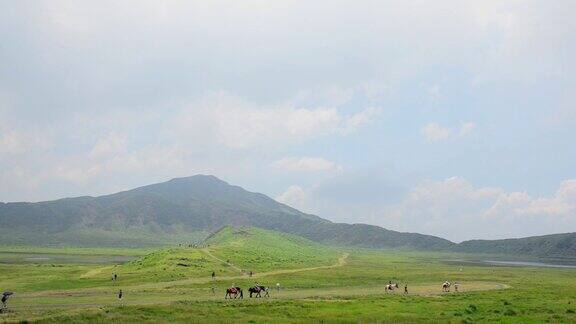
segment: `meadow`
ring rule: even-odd
[[[7,311],[0,315],[0,321],[61,323],[86,321],[91,322],[306,322],[310,321],[343,322],[443,322],[463,323],[500,321],[528,323],[576,321],[576,269],[494,266],[445,260],[466,259],[466,255],[336,248],[328,247],[294,236],[251,228],[239,229],[227,228],[197,247],[174,246],[156,250],[140,249],[79,249],[0,247],[0,290],[14,292]],[[270,298],[249,298],[247,288],[257,282],[271,287]],[[225,289],[231,286],[244,287],[244,299],[224,300]],[[459,291],[442,292],[441,285],[446,280],[459,283]],[[397,282],[401,288],[393,292],[386,292],[384,287],[389,281]],[[118,300],[117,293],[121,288],[124,293],[123,301]],[[404,285],[408,286],[408,295],[403,292]],[[118,274],[118,280],[112,281],[113,274]]]

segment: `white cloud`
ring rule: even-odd
[[[342,167],[337,164],[333,162],[320,157],[286,157],[276,161],[272,164],[274,167],[289,171],[302,171],[306,172],[315,171],[330,171],[334,172],[341,171]]]
[[[462,123],[458,128],[453,128],[445,127],[435,122],[433,122],[428,124],[421,128],[421,132],[425,137],[429,141],[440,141],[450,139],[455,139],[459,138],[464,137],[472,133],[476,126],[475,122],[470,122]]]
[[[418,232],[436,235],[458,241],[475,238],[493,239],[576,231],[576,180],[565,180],[552,197],[532,197],[524,192],[508,192],[498,187],[476,187],[464,179],[454,177],[441,181],[427,181],[413,188],[404,200],[396,206],[383,207],[384,212],[378,217],[378,224],[397,230]]]
[[[428,141],[437,141],[446,139],[451,136],[452,132],[452,130],[448,128],[444,127],[443,127],[437,123],[433,122],[426,125],[421,129],[421,133],[425,136]]]
[[[307,196],[306,191],[301,187],[296,185],[292,185],[286,189],[287,190],[275,199],[280,202],[302,211],[306,210]]]
[[[126,150],[127,140],[126,136],[119,134],[115,132],[111,132],[109,135],[104,138],[101,138],[94,146],[89,154],[93,158],[98,158],[117,155],[125,151]]]
[[[458,134],[461,137],[469,135],[472,131],[473,132],[476,127],[476,124],[473,122],[466,122],[468,123],[463,123],[460,127]]]
[[[17,131],[11,131],[0,135],[0,154],[11,155],[24,154],[33,152],[38,153],[43,152],[50,149],[53,145],[49,137],[42,137],[36,133],[25,133]]]
[[[240,162],[239,158],[243,158],[256,150],[262,153],[274,152],[290,143],[299,143],[314,138],[347,136],[373,120],[378,115],[378,108],[369,108],[354,114],[346,114],[336,107],[303,108],[289,103],[269,104],[255,104],[237,96],[223,92],[209,93],[199,100],[172,108],[170,114],[163,115],[157,112],[146,112],[135,115],[124,111],[97,113],[78,113],[65,120],[46,122],[41,129],[24,123],[19,129],[7,131],[5,125],[16,124],[9,120],[2,120],[0,131],[0,154],[10,158],[0,160],[0,166],[7,170],[13,170],[12,174],[5,172],[0,173],[0,181],[10,185],[0,190],[0,194],[9,198],[26,193],[30,200],[39,200],[82,194],[97,194],[110,192],[105,188],[119,188],[119,184],[107,186],[106,183],[119,183],[124,179],[135,179],[142,177],[150,180],[139,184],[202,172],[223,175],[238,169],[245,173],[247,164],[255,161]],[[317,171],[334,172],[342,169],[335,163],[318,157],[291,157],[277,162],[276,167],[294,171]],[[56,183],[62,191],[42,189],[48,187],[54,188]],[[48,150],[52,141],[56,144],[53,150]],[[25,177],[36,180],[32,182],[21,180]],[[30,192],[39,192],[37,197]]]
[[[440,100],[441,96],[441,89],[440,85],[432,85],[427,89],[427,93],[428,97],[431,102],[436,103]]]
[[[172,131],[181,138],[185,136],[201,136],[206,139],[212,139],[233,149],[245,149],[265,145],[276,145],[288,142],[295,142],[317,137],[332,135],[347,135],[375,119],[380,110],[376,108],[368,108],[356,114],[348,115],[343,114],[337,107],[318,107],[312,108],[296,107],[290,103],[273,105],[260,105],[249,102],[239,97],[223,92],[219,92],[209,95],[198,102],[191,104],[178,113],[173,122]]]

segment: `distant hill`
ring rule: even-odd
[[[514,239],[490,240],[472,240],[463,242],[453,247],[453,250],[460,252],[475,253],[484,253],[533,256],[555,258],[576,258],[576,233],[566,233],[564,234],[557,234]]]
[[[371,225],[334,223],[316,216],[304,213],[274,200],[262,194],[246,191],[240,187],[231,185],[213,176],[199,175],[181,178],[100,197],[81,197],[34,203],[0,203],[0,244],[15,245],[112,246],[149,246],[202,241],[210,234],[225,226],[241,226],[256,227],[296,235],[314,241],[327,244],[354,247],[485,253],[512,254],[551,257],[567,257],[576,258],[576,233],[551,235],[518,239],[488,241],[478,240],[468,241],[458,244],[433,236],[414,233],[402,233]]]
[[[314,241],[350,246],[381,248],[397,248],[431,250],[442,250],[454,245],[450,241],[432,236],[391,231],[375,226],[359,224],[337,224],[313,215],[306,214],[276,201],[262,194],[249,192],[237,186],[233,186],[213,176],[198,175],[190,177],[173,179],[169,181],[101,197],[81,197],[34,203],[0,203],[0,244],[49,245],[104,246],[126,246],[159,245],[170,243],[198,241],[210,233],[224,226],[253,226],[298,235]]]

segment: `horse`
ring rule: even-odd
[[[445,292],[450,292],[451,283],[447,281],[443,283],[442,287],[442,291]]]
[[[261,297],[261,293],[264,292],[264,297],[269,297],[269,290],[267,287],[259,285],[252,287],[249,288],[250,296],[251,299],[254,293],[256,298]]]
[[[392,290],[399,288],[398,283],[394,283],[396,284],[387,284],[385,287],[386,292],[390,291],[394,291]]]
[[[229,297],[231,300],[233,295],[235,300],[238,296],[241,299],[243,299],[243,292],[241,288],[239,287],[231,287],[226,290],[225,300],[226,299]]]

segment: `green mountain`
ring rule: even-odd
[[[557,234],[513,239],[491,240],[473,240],[462,242],[453,248],[455,251],[471,253],[488,253],[497,254],[520,255],[554,258],[576,257],[576,233],[565,233],[563,234]]]
[[[34,203],[0,203],[0,244],[102,246],[136,246],[199,241],[210,233],[224,226],[251,226],[294,234],[318,242],[350,246],[381,248],[396,248],[438,250],[446,249],[453,245],[450,241],[432,236],[391,231],[375,226],[360,224],[344,224],[334,223],[313,215],[306,214],[276,201],[262,194],[249,192],[237,186],[233,186],[213,176],[198,175],[185,178],[179,178],[110,195],[98,197],[81,197]]]
[[[81,197],[34,203],[0,203],[0,244],[17,245],[117,246],[145,246],[162,245],[185,242],[199,242],[215,231],[226,226],[244,226],[261,228],[299,236],[312,241],[333,245],[353,247],[424,250],[527,255],[543,257],[576,257],[576,233],[562,234],[516,239],[488,241],[474,240],[457,244],[441,238],[414,233],[404,233],[388,230],[374,225],[334,223],[316,216],[304,213],[274,200],[262,194],[250,192],[227,183],[213,176],[199,175],[185,178],[181,178],[100,197]]]

